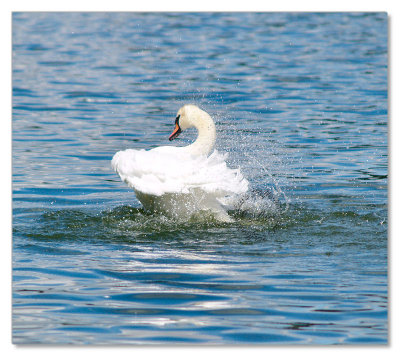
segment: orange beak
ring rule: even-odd
[[[175,138],[179,136],[179,135],[182,131],[179,125],[179,118],[178,116],[175,122],[175,126],[174,130],[170,136],[169,137],[169,141],[171,141],[175,139]]]

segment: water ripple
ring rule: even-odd
[[[27,344],[387,344],[387,228],[388,151],[387,146],[387,14],[381,13],[85,13],[14,12],[13,27],[13,343]],[[130,189],[122,184],[109,165],[114,152],[125,148],[146,149],[168,144],[177,108],[188,102],[197,104],[212,115],[217,125],[217,149],[229,153],[228,165],[239,167],[251,184],[251,190],[230,213],[235,223],[218,223],[209,213],[175,219],[144,211]],[[188,131],[176,143],[183,146],[194,140],[195,132]]]

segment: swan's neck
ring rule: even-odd
[[[215,144],[216,136],[216,132],[215,125],[212,119],[206,112],[202,112],[200,117],[198,117],[193,125],[198,131],[198,137],[194,143],[186,147],[189,152],[194,155],[209,155],[213,149]]]

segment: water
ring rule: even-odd
[[[198,13],[13,13],[13,343],[111,344],[387,344],[387,16],[383,13]],[[115,152],[127,148],[150,148],[168,144],[176,112],[183,103],[195,103],[215,117],[218,130],[218,149],[229,153],[229,165],[239,167],[250,182],[252,194],[232,213],[236,223],[219,223],[207,214],[178,221],[143,211],[131,190],[111,171],[110,160]],[[195,132],[187,132],[172,144],[185,145],[194,139]],[[271,193],[279,200],[279,209],[271,207]]]

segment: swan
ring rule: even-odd
[[[225,222],[232,222],[233,220],[227,213],[227,204],[234,197],[247,192],[249,183],[241,173],[240,168],[234,169],[229,168],[226,163],[227,154],[222,154],[215,150],[216,132],[215,124],[209,114],[195,105],[191,104],[186,104],[178,110],[175,122],[175,127],[169,138],[171,142],[184,131],[192,127],[196,128],[198,132],[197,139],[190,145],[181,147],[173,146],[162,146],[147,150],[142,149],[138,150],[130,149],[117,152],[112,159],[111,166],[125,183],[134,190],[136,196],[146,210],[163,213],[168,216],[189,218],[192,214],[201,211],[210,211],[216,219]]]

